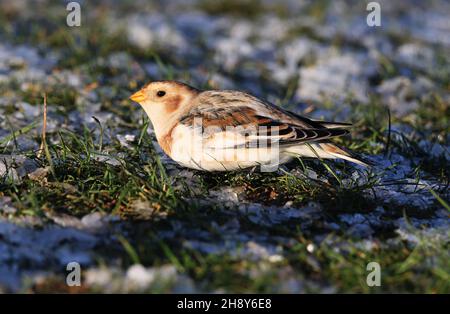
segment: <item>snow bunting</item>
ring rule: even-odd
[[[287,111],[244,92],[228,90],[211,90],[203,91],[175,81],[157,81],[147,84],[129,98],[141,105],[151,120],[158,143],[167,155],[183,166],[199,170],[214,171],[226,171],[252,167],[259,165],[263,171],[271,171],[279,165],[287,162],[296,157],[307,157],[333,159],[340,158],[359,164],[366,165],[354,158],[347,152],[329,142],[330,138],[347,134],[350,124],[310,120],[297,114]]]

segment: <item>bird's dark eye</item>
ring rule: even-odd
[[[158,91],[157,94],[158,97],[162,97],[167,93],[164,91]]]

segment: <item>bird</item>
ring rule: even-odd
[[[367,164],[353,157],[351,153],[330,142],[332,138],[349,134],[350,123],[316,121],[286,110],[243,91],[231,90],[201,90],[178,81],[163,80],[152,81],[130,96],[131,100],[140,104],[150,120],[159,145],[172,160],[184,167],[211,172],[220,171],[231,171],[260,166],[263,171],[271,171],[295,158],[343,159],[366,167]]]

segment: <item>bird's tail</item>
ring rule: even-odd
[[[369,168],[370,165],[366,163],[351,156],[351,153],[345,151],[339,147],[333,144],[329,143],[319,143],[320,147],[327,153],[333,156],[333,157],[343,159]]]

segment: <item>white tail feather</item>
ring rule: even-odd
[[[335,153],[329,153],[332,155],[336,157],[337,158],[343,159],[366,167],[369,167],[369,165],[355,158],[349,157],[351,156]]]
[[[322,143],[324,144],[320,144],[321,148],[327,153],[337,158],[343,159],[363,166],[368,167],[369,167],[369,165],[357,159],[350,156],[350,154],[345,151],[337,146],[333,144],[327,143]]]

